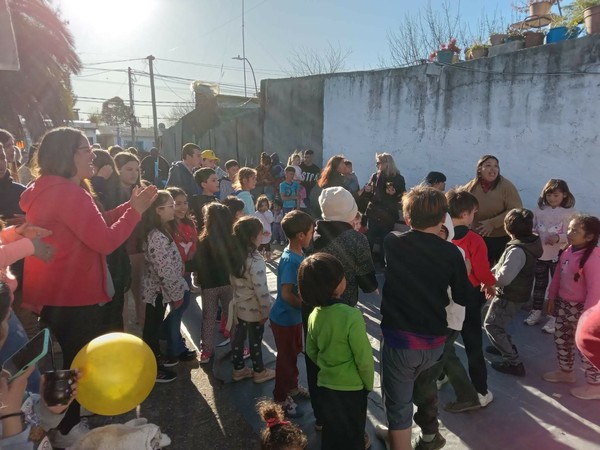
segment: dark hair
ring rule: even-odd
[[[575,199],[572,193],[571,193],[567,184],[564,180],[560,179],[550,179],[545,185],[542,191],[538,200],[538,205],[541,210],[548,205],[546,198],[546,195],[559,191],[566,195],[560,205],[560,207],[565,208],[570,208],[574,207],[575,203]]]
[[[426,186],[416,186],[402,196],[402,205],[404,217],[408,219],[412,228],[419,229],[425,229],[439,224],[443,222],[448,208],[446,198],[442,192],[436,189]]]
[[[308,233],[314,224],[314,219],[308,214],[299,210],[293,210],[286,214],[281,221],[282,228],[285,234],[288,239],[293,239],[300,233]]]
[[[296,170],[293,166],[286,166],[285,168],[285,172],[291,172],[295,174]]]
[[[243,211],[245,207],[245,203],[240,199],[237,196],[231,195],[226,197],[226,198],[222,200],[222,204],[227,207],[230,211],[233,219],[238,212]]]
[[[171,194],[166,190],[159,190],[157,197],[150,207],[142,214],[141,224],[142,234],[144,242],[147,242],[148,235],[153,229],[157,229],[165,235],[171,242],[173,239],[168,225],[163,224],[161,219],[156,210],[158,207],[162,206],[168,202],[173,200]]]
[[[186,156],[193,156],[195,150],[201,150],[199,146],[193,143],[186,143],[182,148],[182,154],[181,159],[184,160]]]
[[[272,202],[272,207],[276,205],[280,207],[281,208],[283,207],[283,203],[279,198],[275,198]]]
[[[269,200],[267,196],[263,194],[257,198],[255,205],[255,209],[258,210],[261,204],[266,202],[267,204],[267,209],[270,209],[271,205]]]
[[[446,197],[448,204],[448,212],[452,218],[460,218],[464,212],[470,212],[479,207],[478,201],[476,197],[465,189],[460,188],[458,189],[451,189],[446,193]]]
[[[233,160],[228,160],[225,164],[225,169],[227,170],[232,167],[236,166],[239,167],[240,165],[237,160],[235,160],[231,159]]]
[[[174,202],[176,197],[185,196],[187,201],[187,194],[182,188],[172,186],[165,189],[172,195]],[[183,219],[181,219],[181,222],[193,227],[195,227],[194,221],[190,218],[189,213],[189,208],[188,211]],[[172,225],[171,230],[172,228],[173,234],[177,232],[177,223],[175,219],[171,225]]]
[[[432,171],[427,174],[424,181],[427,185],[431,186],[437,183],[446,182],[447,180],[446,176],[443,173],[435,171]]]
[[[322,253],[316,253],[304,259],[298,270],[298,292],[303,302],[311,307],[324,306],[331,304],[332,297],[336,289],[344,278],[345,274],[342,264],[337,258],[332,255],[320,252]]]
[[[233,227],[233,249],[231,257],[232,274],[237,278],[243,278],[246,270],[246,260],[250,254],[256,250],[255,240],[263,230],[263,226],[258,218],[251,216],[244,216],[237,221]]]
[[[129,152],[125,151],[121,152],[120,152],[114,156],[114,160],[117,167],[119,169],[129,162],[136,162],[140,165],[140,162],[137,156]]]
[[[308,149],[304,151],[304,155],[314,155],[314,151],[310,149]]]
[[[351,160],[346,159],[344,162],[344,164],[348,167],[352,167],[353,164]]]
[[[600,221],[597,217],[586,214],[578,214],[572,217],[571,221],[581,225],[586,235],[592,235],[592,239],[586,244],[585,249],[579,264],[579,270],[574,276],[574,281],[578,281],[580,279],[585,264],[598,244],[600,236]],[[591,274],[591,276],[596,276],[596,274]]]
[[[132,146],[127,148],[127,152],[131,153],[132,154],[137,156],[138,154],[138,150],[134,147]]]
[[[267,153],[263,152],[260,155],[260,164],[263,165],[272,164],[272,160],[271,158]]]
[[[229,266],[234,249],[232,247],[232,231],[233,217],[228,207],[215,201],[204,205],[202,212],[204,223],[199,236],[199,244],[208,246],[208,253],[210,257],[223,263]],[[208,261],[201,261],[200,264],[214,264],[213,260]],[[227,270],[231,271],[231,267]]]
[[[201,183],[205,183],[212,175],[216,175],[216,171],[212,169],[207,167],[202,167],[194,172],[194,179],[198,186],[202,187]]]
[[[332,187],[330,184],[332,178],[334,174],[338,172],[338,167],[344,162],[345,158],[343,155],[335,155],[329,159],[325,166],[317,183],[318,186],[324,189],[328,187]]]
[[[524,238],[532,236],[534,215],[531,210],[524,208],[516,208],[509,210],[504,219],[504,227],[507,233],[509,233],[517,238]]]
[[[262,431],[260,447],[261,450],[268,450],[305,449],[308,443],[307,437],[299,427],[292,423],[285,420],[285,415],[282,406],[270,400],[263,400],[257,403],[257,410],[260,417],[267,427]]]
[[[43,137],[38,151],[34,160],[34,173],[39,172],[40,175],[53,175],[65,178],[73,178],[77,173],[77,169],[75,165],[74,157],[84,138],[87,142],[87,137],[80,131],[76,129],[68,127],[59,127],[48,131]]]
[[[124,152],[124,149],[120,146],[118,145],[114,145],[109,147],[108,152],[109,152],[111,156],[115,157],[118,153]]]
[[[478,184],[480,179],[481,169],[485,162],[490,159],[494,159],[499,165],[499,159],[493,155],[483,155],[478,161],[476,167],[476,175],[465,187],[470,193],[475,189]],[[491,185],[491,190],[494,190],[502,180],[502,177],[500,173],[500,168],[498,165],[498,175]]]
[[[107,165],[111,167],[114,170],[104,184],[104,188],[103,192],[97,192],[99,200],[102,204],[105,210],[110,210],[127,201],[120,185],[119,173],[114,160],[108,151],[99,149],[93,150],[95,157],[93,164],[98,170]]]

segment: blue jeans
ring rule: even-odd
[[[20,348],[29,341],[29,339],[23,326],[13,311],[10,311],[10,315],[8,323],[8,329],[9,331],[7,339],[0,350],[0,364],[2,364]],[[39,393],[40,381],[40,373],[37,367],[28,379],[27,391],[33,393]],[[48,351],[50,354],[50,349]]]
[[[191,297],[191,293],[189,290],[184,293],[183,304],[177,309],[171,309],[169,313],[163,322],[161,334],[166,338],[167,344],[166,350],[167,356],[175,357],[180,355],[189,349],[185,346],[185,341],[181,333],[181,326],[183,314],[189,305]],[[191,274],[185,274],[184,278],[191,288]]]

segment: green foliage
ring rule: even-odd
[[[135,120],[130,107],[126,105],[122,99],[117,96],[103,102],[101,113],[102,120],[105,124],[114,126],[129,125],[131,120]],[[136,121],[136,126],[140,126]]]

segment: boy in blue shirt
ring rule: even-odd
[[[292,210],[300,208],[300,183],[293,180],[296,172],[295,168],[292,166],[287,166],[285,169],[285,181],[281,182],[279,188],[281,199],[283,203],[283,211],[285,215]]]
[[[277,350],[275,386],[273,393],[275,402],[280,403],[288,417],[301,417],[303,413],[294,401],[292,396],[308,397],[308,391],[303,387],[298,385],[297,355],[302,352],[302,325],[301,300],[298,294],[297,277],[299,267],[304,257],[303,249],[309,245],[314,231],[314,225],[312,217],[302,211],[296,210],[286,215],[281,223],[284,232],[289,240],[288,246],[284,249],[278,265],[277,282],[277,297],[269,316]]]

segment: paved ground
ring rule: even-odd
[[[527,377],[516,378],[489,370],[489,385],[496,399],[485,409],[459,414],[451,414],[440,410],[441,431],[447,440],[447,449],[505,449],[576,450],[600,449],[600,401],[581,401],[569,395],[569,386],[544,382],[540,377],[543,372],[554,369],[556,363],[552,337],[541,332],[539,327],[527,327],[521,323],[526,314],[524,310],[512,330],[527,370]],[[138,411],[111,418],[91,418],[92,425],[125,421],[138,414],[159,425],[171,438],[173,442],[170,448],[178,450],[213,449],[243,450],[256,448],[257,439],[262,426],[253,406],[259,398],[272,396],[273,382],[257,385],[248,380],[236,383],[224,383],[219,379],[229,379],[231,372],[227,346],[218,349],[214,364],[200,366],[196,363],[181,364],[176,368],[179,377],[175,382],[165,385],[157,385]],[[364,314],[376,364],[379,370],[379,312],[380,298],[375,295],[361,295],[360,307]],[[376,372],[375,390],[370,394],[367,427],[373,443],[372,450],[381,450],[386,447],[375,437],[374,425],[386,422],[381,403],[379,378]],[[198,346],[201,318],[200,298],[190,306],[184,321],[187,334],[194,345]],[[320,437],[315,431],[310,402],[300,402],[307,414],[296,421],[309,436],[309,449],[320,449]],[[264,359],[267,366],[274,367],[275,349],[272,333],[267,325],[265,334]],[[452,399],[451,387],[445,386],[440,392],[440,405]],[[298,360],[302,383],[305,384],[304,360],[301,355]],[[274,273],[269,272],[269,283],[273,291],[276,285]],[[577,365],[578,383],[583,383],[583,374]],[[219,334],[215,342],[223,340]],[[380,275],[380,285],[384,278]]]

